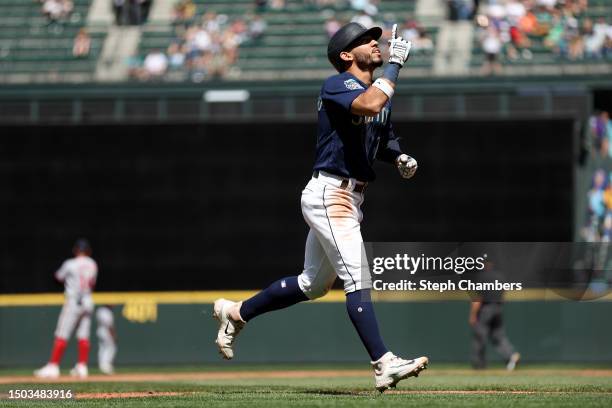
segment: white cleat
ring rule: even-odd
[[[387,389],[396,386],[398,382],[409,377],[417,377],[421,371],[427,368],[429,361],[428,357],[421,357],[411,360],[407,360],[397,357],[392,352],[388,352],[377,361],[371,363],[374,369],[376,386],[377,391],[383,392]]]
[[[511,356],[506,366],[506,369],[509,371],[513,371],[516,367],[516,366],[519,361],[521,357],[520,353],[516,352],[514,352]]]
[[[57,364],[49,363],[39,369],[34,371],[34,376],[38,378],[50,379],[54,379],[59,378],[60,374],[59,366]]]
[[[102,364],[98,366],[100,367],[99,368],[102,373],[108,375],[113,375],[114,373],[114,369],[113,365],[109,364]]]
[[[70,374],[71,376],[83,379],[88,377],[88,370],[87,365],[86,365],[82,363],[77,363],[74,368],[70,369]]]
[[[219,321],[220,325],[216,341],[219,351],[223,358],[228,360],[232,359],[234,355],[233,346],[236,337],[245,325],[245,323],[241,321],[234,321],[229,315],[229,309],[237,303],[222,298],[216,300],[214,303],[214,310],[213,317]]]

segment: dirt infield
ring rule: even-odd
[[[354,377],[368,377],[372,375],[371,370],[290,370],[260,371],[254,370],[252,371],[213,371],[191,372],[147,373],[129,373],[110,375],[92,375],[83,380],[68,376],[64,376],[51,380],[41,379],[31,376],[0,376],[0,384],[41,383],[97,382],[156,382],[179,381],[254,379],[284,379]],[[526,373],[542,376],[551,375],[567,375],[583,377],[612,377],[612,369],[559,370],[541,369],[518,371],[510,373],[504,370],[487,370],[482,374],[491,375],[522,375]],[[442,370],[431,370],[437,375],[475,375],[473,370]]]
[[[75,399],[113,399],[136,398],[151,397],[170,396],[174,396],[191,394],[193,393],[166,392],[151,392],[120,392],[98,393],[80,393],[76,394]]]

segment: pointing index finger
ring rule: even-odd
[[[392,28],[391,39],[396,39],[397,24],[394,24]]]

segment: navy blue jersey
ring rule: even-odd
[[[391,101],[389,100],[380,113],[373,117],[360,116],[350,113],[351,105],[355,98],[366,91],[367,86],[350,73],[345,72],[340,74],[332,76],[326,80],[322,87],[318,104],[318,137],[314,170],[322,170],[340,176],[357,179],[363,181],[371,181],[375,179],[375,174],[372,168],[375,158],[388,162],[393,162],[401,153],[398,140],[393,131],[391,123]]]

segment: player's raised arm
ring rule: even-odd
[[[389,62],[385,69],[382,77],[376,80],[368,90],[355,99],[351,106],[351,112],[355,114],[371,116],[378,114],[382,109],[389,99],[393,96],[399,72],[408,58],[411,46],[411,42],[403,40],[402,37],[397,37],[397,24],[394,24],[389,42]]]

